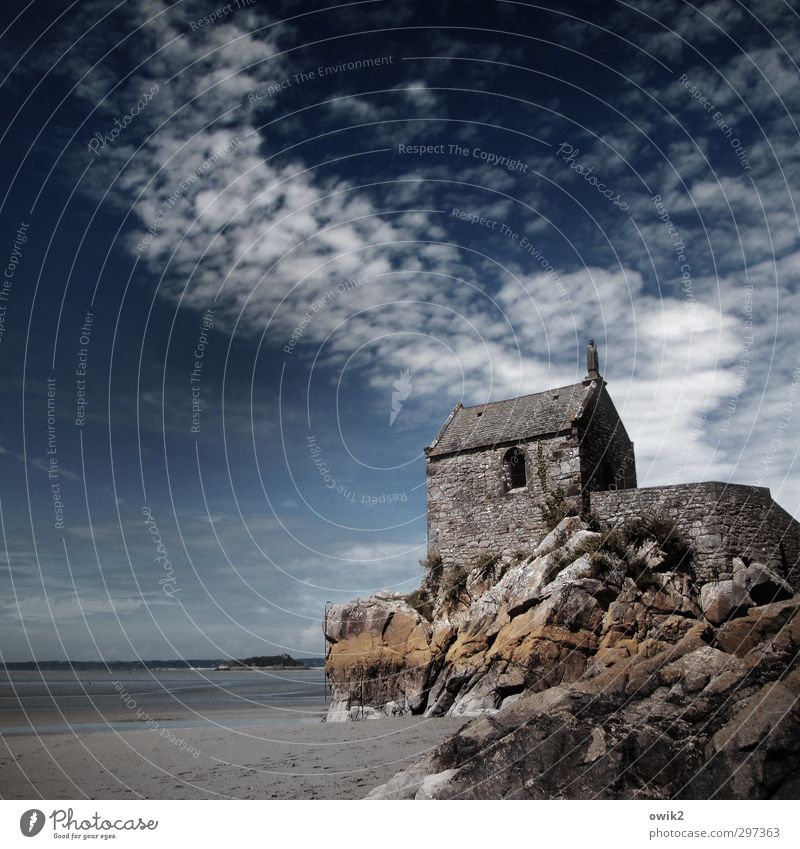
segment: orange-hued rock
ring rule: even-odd
[[[370,795],[380,798],[704,798],[712,794],[732,798],[796,797],[800,789],[794,770],[800,755],[800,598],[758,604],[758,600],[784,596],[792,589],[769,568],[734,559],[734,579],[698,585],[691,570],[667,571],[668,557],[650,542],[629,555],[616,549],[595,557],[599,535],[571,516],[526,558],[505,552],[490,568],[479,565],[458,575],[457,592],[439,588],[429,574],[421,591],[408,597],[387,594],[334,607],[327,620],[327,670],[333,694],[328,720],[371,718],[405,713],[481,717]]]
[[[353,718],[366,718],[371,715],[405,713],[417,709],[424,701],[432,658],[431,643],[433,628],[420,614],[399,597],[385,596],[353,602],[331,608],[326,621],[326,638],[328,645],[326,668],[332,692],[332,699],[328,717],[329,721]]]
[[[719,634],[705,622],[696,622],[680,640],[649,657],[634,638],[618,642],[613,648],[599,651],[579,681],[519,695],[489,719],[476,719],[447,741],[370,793],[370,798],[510,798],[519,799],[586,798],[690,799],[695,798],[797,798],[796,764],[800,755],[800,670],[795,643],[790,653],[772,654],[776,636],[787,631],[798,619],[789,613],[797,606],[776,604],[763,607],[758,638],[744,659],[711,644]],[[730,622],[723,642],[737,631]]]
[[[491,565],[462,570],[452,593],[427,576],[422,590],[409,597],[387,594],[334,607],[327,620],[327,670],[333,694],[328,721],[410,714],[484,717],[373,793],[378,797],[435,798],[483,796],[524,798],[695,797],[713,793],[736,798],[797,794],[791,766],[800,756],[799,682],[800,598],[757,604],[792,591],[780,577],[762,565],[734,561],[734,579],[698,584],[691,569],[668,571],[668,557],[650,542],[629,555],[617,549],[595,555],[601,537],[572,516],[526,558],[506,552]]]
[[[800,644],[800,598],[794,598],[786,601],[748,609],[747,616],[729,621],[720,627],[716,636],[716,644],[724,651],[743,657],[756,648],[762,648],[767,644],[772,650],[791,651],[793,645],[795,652]]]

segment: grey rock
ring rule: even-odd
[[[748,593],[756,605],[768,604],[788,599],[793,596],[793,591],[791,586],[773,570],[761,563],[755,562],[748,567],[734,569],[733,581]]]
[[[505,552],[493,576],[470,574],[459,600],[436,597],[431,623],[396,593],[334,607],[326,629],[328,671],[332,686],[331,721],[414,714],[477,717],[454,736],[373,791],[369,798],[439,799],[458,798],[790,798],[800,792],[796,764],[800,758],[800,676],[796,646],[800,645],[800,602],[774,567],[734,557],[728,578],[708,583],[702,553],[678,572],[654,545],[633,554],[592,556],[598,537],[572,517],[528,557]],[[786,599],[754,607],[760,599]]]
[[[714,624],[719,624],[730,618],[744,615],[749,607],[753,606],[753,601],[746,589],[740,584],[730,580],[706,584],[700,589],[700,604],[703,615],[708,621]]]

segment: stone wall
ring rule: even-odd
[[[591,509],[600,520],[614,524],[631,516],[654,512],[667,514],[700,555],[703,563],[702,573],[696,576],[702,581],[730,578],[732,571],[731,559],[738,555],[764,563],[777,571],[796,589],[800,589],[800,524],[773,500],[768,488],[711,482],[591,493]]]
[[[541,445],[550,490],[561,487],[577,508],[581,482],[577,435],[565,433],[553,437],[516,443],[526,455],[526,488],[507,490],[503,478],[503,458],[511,445],[487,449],[476,449],[442,457],[427,458],[428,549],[430,553],[439,552],[446,567],[453,562],[467,563],[480,552],[487,551],[496,554],[506,548],[530,548],[548,532],[541,510],[544,498],[537,471],[537,446]]]
[[[427,459],[428,554],[440,554],[445,570],[456,564],[471,566],[480,553],[498,555],[505,549],[530,550],[550,531],[542,510],[548,493],[542,490],[539,473],[539,449],[549,492],[562,488],[574,513],[592,510],[600,520],[613,524],[632,516],[656,512],[668,514],[699,555],[701,581],[726,579],[732,576],[732,558],[738,556],[767,564],[800,590],[800,525],[773,500],[767,488],[710,482],[637,489],[633,446],[602,383],[569,431],[491,448],[478,448]],[[502,461],[509,448],[516,445],[524,452],[526,461],[526,487],[509,488]]]
[[[636,473],[634,447],[604,385],[595,393],[593,400],[580,417],[578,427],[582,468],[582,479],[587,500],[589,491],[636,488]]]
[[[589,490],[614,486],[621,489],[636,486],[635,458],[632,444],[603,384],[596,384],[592,399],[570,431],[493,448],[479,448],[427,459],[428,533],[428,551],[440,554],[445,565],[457,561],[468,565],[479,552],[498,554],[505,548],[527,549],[538,543],[550,530],[541,511],[547,494],[543,491],[538,474],[540,445],[549,493],[561,488],[570,501],[574,512],[588,509]],[[523,489],[508,489],[503,480],[503,457],[514,444],[526,453],[527,486]]]

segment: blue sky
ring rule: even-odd
[[[322,654],[320,621],[325,601],[417,586],[426,543],[423,452],[456,401],[473,404],[573,382],[583,377],[585,339],[597,338],[604,377],[635,445],[640,486],[709,479],[768,485],[779,503],[798,516],[797,438],[800,403],[797,178],[800,33],[797,2],[672,2],[531,4],[512,2],[229,3],[89,0],[72,4],[38,1],[3,5],[1,77],[7,119],[2,134],[2,360],[0,642],[3,659],[245,656],[254,653]]]

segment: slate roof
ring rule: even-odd
[[[582,412],[597,383],[588,384],[578,383],[533,394],[471,407],[456,406],[434,441],[427,451],[427,455],[433,457],[479,447],[486,447],[560,432],[570,428],[574,419]]]

